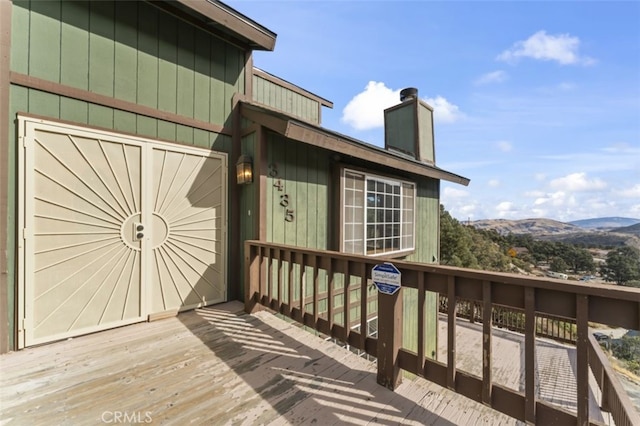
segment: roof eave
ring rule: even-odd
[[[273,110],[266,106],[252,102],[242,101],[241,106],[241,112],[244,117],[280,134],[288,138],[344,155],[365,159],[367,161],[420,176],[443,180],[467,186],[471,180],[431,165],[397,155],[394,153],[339,134],[323,128],[302,122],[281,112]]]

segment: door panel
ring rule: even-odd
[[[19,346],[23,347],[110,328],[144,320],[149,314],[171,310],[183,310],[226,300],[226,155],[202,149],[185,147],[21,117],[20,127],[24,145],[21,155],[19,227],[23,229],[24,241],[19,256],[19,315],[23,319]]]
[[[225,235],[226,183],[224,157],[197,155],[193,153],[170,151],[156,146],[153,151],[153,199],[151,203],[154,207],[152,222],[154,231],[152,237],[152,299],[151,309],[156,312],[174,309],[188,309],[225,300],[226,296],[225,264],[226,260],[222,248]]]
[[[124,227],[130,217],[140,218],[139,203],[141,185],[140,172],[142,153],[141,146],[84,137],[47,128],[32,129],[28,155],[33,161],[33,174],[30,183],[26,220],[29,233],[27,248],[32,250],[28,271],[30,294],[27,303],[29,318],[28,338],[33,344],[121,325],[141,318],[141,287],[140,242],[132,242],[123,237]]]

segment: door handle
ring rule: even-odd
[[[141,241],[144,236],[144,225],[141,223],[134,222],[133,225],[133,240],[136,241]]]

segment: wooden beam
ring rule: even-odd
[[[260,247],[252,246],[249,242],[245,242],[244,258],[245,278],[245,312],[252,313],[257,310],[260,287],[259,282],[261,277],[260,270],[260,258],[259,254],[262,250]]]
[[[448,341],[447,342],[447,387],[452,390],[455,390],[456,364],[456,295],[455,276],[448,276],[448,307],[447,330]]]
[[[377,376],[377,383],[391,390],[399,386],[402,380],[399,363],[399,352],[402,346],[403,314],[403,291],[401,287],[394,295],[378,294],[378,307],[379,315],[378,319]]]
[[[417,359],[418,363],[417,367],[417,371],[424,376],[425,358],[425,346],[426,342],[425,331],[425,305],[426,297],[424,281],[424,273],[420,272],[418,274],[418,336]],[[437,327],[435,332],[436,336],[428,336],[431,338],[436,338],[437,334]],[[437,310],[435,313],[437,324]]]
[[[483,352],[483,371],[482,402],[486,405],[491,405],[492,385],[492,310],[491,287],[491,282],[484,280],[482,286],[483,284],[483,340],[482,344]]]
[[[536,379],[535,368],[535,288],[527,287],[524,292],[525,302],[525,421],[530,424],[536,424],[536,406],[535,383]]]
[[[10,110],[10,67],[11,33],[12,1],[8,0],[0,0],[0,309],[0,354],[7,352],[15,347],[15,330],[9,330],[12,322],[10,317],[11,311],[9,297],[9,286],[14,286],[13,282],[9,283],[8,252],[9,241],[14,241],[15,236],[8,237],[9,222],[9,201],[8,197],[9,177],[9,144],[15,144],[15,141],[9,141],[9,130],[11,125]],[[14,301],[10,301],[15,306]]]
[[[176,0],[190,9],[199,13],[212,21],[217,23],[253,43],[262,49],[271,51],[275,48],[276,35],[252,20],[227,6],[219,2],[196,0]]]
[[[589,364],[588,355],[589,351],[588,330],[588,318],[589,300],[588,296],[582,295],[576,295],[576,315],[577,337],[576,347],[577,365],[576,371],[577,393],[577,422],[578,426],[589,426]]]
[[[233,130],[222,126],[145,106],[111,97],[45,80],[14,72],[10,72],[10,79],[11,84],[33,89],[95,104],[157,119],[225,135],[233,135]]]

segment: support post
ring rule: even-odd
[[[248,242],[245,242],[244,252],[245,256],[245,312],[252,313],[258,310],[258,303],[260,284],[260,256],[256,255],[261,252],[259,247],[253,246]]]
[[[393,390],[400,385],[402,378],[400,372],[398,356],[402,344],[403,314],[403,310],[402,287],[394,295],[378,294],[378,347],[377,352],[378,358],[377,369],[377,382],[388,389]]]

